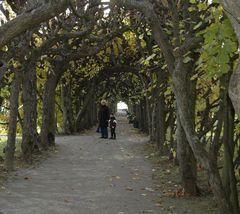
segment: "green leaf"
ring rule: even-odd
[[[185,64],[191,61],[193,61],[191,60],[193,59],[188,56],[186,56],[183,61]]]
[[[193,29],[195,30],[199,28],[202,24],[202,21],[200,22],[196,25],[195,25]]]

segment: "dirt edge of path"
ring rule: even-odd
[[[217,214],[218,210],[217,205],[209,188],[207,184],[207,180],[206,173],[200,170],[198,173],[199,185],[202,191],[201,195],[197,197],[193,197],[185,195],[179,179],[178,167],[166,156],[160,156],[157,152],[156,146],[150,143],[146,143],[142,151],[145,158],[153,164],[152,174],[152,178],[154,183],[155,191],[160,193],[158,198],[155,204],[160,207],[164,210],[170,213],[174,213],[181,214],[185,213],[198,214]]]
[[[30,163],[26,163],[23,159],[20,152],[19,152],[15,155],[14,164],[15,166],[13,171],[9,172],[8,173],[4,167],[4,159],[1,159],[0,162],[0,191],[4,189],[4,186],[8,180],[18,175],[19,170],[36,168],[41,165],[44,161],[52,157],[58,150],[58,145],[54,146],[56,147],[51,147],[46,151],[38,151],[33,153],[32,158],[32,162]]]

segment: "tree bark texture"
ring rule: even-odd
[[[66,134],[70,134],[74,132],[74,124],[73,111],[72,106],[71,89],[71,85],[68,83],[63,83],[61,87],[61,99],[63,115],[63,133]]]
[[[152,124],[151,123],[151,114],[153,113],[152,110],[151,105],[150,107],[150,102],[147,96],[146,95],[144,99],[145,105],[145,114],[146,126],[146,130],[145,132],[150,135],[151,135]]]
[[[76,117],[76,122],[75,126],[77,132],[78,131],[82,128],[80,127],[84,127],[85,126],[81,126],[81,122],[88,109],[90,104],[91,104],[93,96],[94,96],[95,87],[94,84],[95,86],[95,81],[91,82],[89,82],[89,88],[88,86],[89,92],[86,96],[85,98],[82,106],[78,112],[77,116]]]
[[[44,149],[47,149],[48,146],[54,146],[55,144],[55,132],[56,128],[55,113],[55,96],[56,80],[55,76],[50,74],[47,79],[45,84],[44,89],[42,104],[43,105],[42,110],[43,111],[42,116],[41,136],[41,144]]]
[[[197,163],[193,153],[187,141],[185,133],[182,127],[179,119],[178,118],[177,125],[177,155],[179,164],[179,168],[182,184],[184,189],[186,193],[191,195],[195,195],[195,196],[199,194],[199,190],[197,186]]]
[[[31,162],[31,158],[34,145],[38,144],[37,143],[37,82],[36,69],[36,65],[34,62],[30,62],[24,67],[23,80],[24,84],[23,85],[23,110],[24,114],[23,123],[22,144],[22,151],[25,161],[30,162]]]
[[[149,134],[148,118],[147,105],[146,101],[146,97],[144,97],[141,103],[141,114],[142,120],[141,118],[142,124],[142,131],[145,133]]]
[[[162,155],[163,155],[166,150],[166,144],[165,146],[166,136],[166,130],[167,132],[166,125],[166,116],[164,96],[161,94],[157,99],[156,110],[157,108],[156,115],[157,119],[156,120],[157,125],[156,126],[156,139],[157,145],[161,156]]]
[[[42,106],[43,104],[42,115],[41,136],[41,144],[43,148],[43,149],[47,149],[48,146],[54,146],[55,144],[56,121],[55,114],[55,91],[58,83],[64,72],[66,71],[67,65],[68,64],[63,61],[58,61],[54,62],[54,71],[52,71],[49,75],[48,73],[47,79],[44,86],[43,100]]]
[[[14,74],[14,76],[11,87],[10,96],[10,112],[9,119],[8,136],[7,145],[5,149],[5,159],[4,166],[6,170],[10,171],[14,169],[14,156],[15,150],[16,136],[17,120],[18,116],[19,96],[22,75],[20,70],[16,70]]]
[[[157,124],[156,117],[156,102],[154,97],[151,103],[152,103],[152,109],[150,113],[151,117],[151,122],[150,120],[151,125],[150,136],[150,142],[156,142],[156,122]]]
[[[197,186],[197,163],[193,153],[192,149],[189,144],[187,139],[179,117],[178,115],[177,124],[177,151],[180,169],[181,179],[182,177],[182,183],[187,194],[194,195],[199,195],[199,190]],[[181,96],[185,96],[189,99],[186,99],[184,105],[187,106],[187,109],[189,116],[187,119],[189,124],[191,125],[192,129],[195,129],[195,113],[196,91],[196,86],[195,81],[191,81],[191,74],[194,66],[190,63],[188,64],[182,64],[181,71],[182,86],[181,86],[184,91],[184,95]],[[177,104],[177,110],[178,108],[178,102]]]
[[[223,179],[223,185],[227,196],[230,199],[233,211],[233,214],[236,214],[240,212],[239,207],[238,194],[236,177],[235,176],[234,163],[233,165],[235,143],[234,142],[234,117],[235,113],[230,99],[228,95],[228,93],[225,93],[224,101],[223,101],[225,106],[224,109],[225,109],[224,116],[224,131],[223,138],[224,152],[224,156]],[[227,86],[229,81],[228,74],[221,78],[224,79],[225,83],[224,85]]]

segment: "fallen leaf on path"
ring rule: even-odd
[[[143,210],[142,213],[153,213],[153,210]]]
[[[144,193],[140,194],[143,196],[147,196],[148,195]]]
[[[133,180],[140,180],[140,178],[138,177],[132,177]]]
[[[156,202],[156,204],[162,204],[163,203],[162,199],[158,199],[154,202]],[[159,197],[161,197],[160,195]]]
[[[133,188],[129,187],[127,187],[126,190],[131,191],[133,191]]]
[[[145,190],[150,191],[148,192],[153,192],[155,191],[151,188],[146,187]]]
[[[171,210],[175,208],[175,206],[170,206],[169,209]]]
[[[25,181],[26,180],[32,179],[29,177],[24,177]]]
[[[164,206],[160,203],[156,203],[155,206],[158,207],[162,207]]]
[[[64,199],[65,204],[66,203],[67,203],[71,202],[67,199]]]
[[[185,192],[183,188],[180,188],[180,189],[173,191],[170,190],[166,192],[163,191],[164,195],[164,196],[176,198],[183,197],[185,194]]]
[[[112,176],[112,178],[119,179],[117,180],[122,179],[118,176]]]

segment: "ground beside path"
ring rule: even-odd
[[[152,179],[152,169],[150,164],[139,151],[148,138],[134,136],[130,127],[125,120],[119,123],[117,133],[117,140],[100,139],[99,134],[92,130],[80,136],[67,136],[57,138],[58,152],[50,158],[44,161],[38,167],[18,171],[18,175],[7,182],[0,194],[0,210],[7,214],[126,214],[149,213],[160,213],[160,208],[155,206]]]

